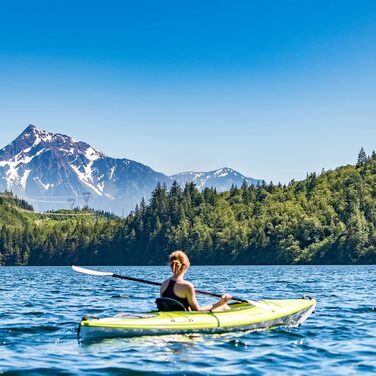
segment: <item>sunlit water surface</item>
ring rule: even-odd
[[[105,340],[90,344],[80,344],[76,337],[77,324],[84,315],[111,316],[123,312],[144,312],[154,309],[154,301],[158,294],[157,287],[106,277],[96,277],[79,274],[66,267],[0,267],[0,373],[12,375],[58,375],[83,374],[87,375],[160,374],[193,375],[197,374],[224,375],[242,374],[246,375],[281,374],[291,375],[326,374],[336,375],[376,373],[376,266],[229,266],[215,267],[199,266],[191,268],[187,277],[200,289],[219,293],[227,292],[250,299],[271,298],[295,298],[307,293],[318,299],[317,311],[301,327],[292,329],[283,328],[257,333],[237,332],[219,335],[178,335]],[[96,269],[109,270],[119,274],[159,281],[168,277],[168,267],[108,267]],[[205,297],[200,297],[200,303],[213,301]]]

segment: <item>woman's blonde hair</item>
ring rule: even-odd
[[[190,262],[188,257],[183,251],[179,250],[172,252],[169,257],[170,261],[170,265],[171,269],[174,274],[179,274],[190,266]]]

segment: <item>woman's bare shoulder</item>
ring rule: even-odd
[[[169,284],[170,280],[170,278],[167,279],[163,282],[162,283],[161,287],[162,289]]]
[[[184,280],[180,282],[181,286],[183,286],[187,289],[191,290],[194,289],[194,285],[191,282]]]

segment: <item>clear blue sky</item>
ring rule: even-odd
[[[376,1],[265,0],[253,1],[93,1],[46,0],[21,1],[14,0],[0,2],[0,143],[2,147],[13,139],[30,123],[50,131],[64,133],[87,142],[111,156],[134,159],[168,174],[189,170],[201,171],[227,166],[238,170],[248,176],[282,182],[304,178],[307,172],[319,171],[354,162],[361,145],[370,153],[376,146]]]

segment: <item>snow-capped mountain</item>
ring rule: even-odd
[[[0,190],[11,190],[19,196],[28,200],[39,210],[62,208],[67,208],[69,203],[81,206],[84,202],[83,192],[90,192],[89,205],[95,208],[113,211],[119,214],[129,212],[143,196],[148,197],[158,182],[169,184],[171,179],[163,174],[159,173],[144,165],[128,159],[117,159],[106,156],[86,143],[75,140],[68,136],[50,133],[29,125],[20,136],[0,151]]]
[[[183,186],[187,182],[192,182],[201,190],[207,187],[213,187],[220,191],[224,191],[229,190],[232,185],[240,187],[243,183],[244,179],[248,185],[257,185],[262,183],[262,180],[255,179],[246,177],[238,172],[228,167],[219,169],[207,172],[185,172],[176,174],[171,176],[172,179],[177,181],[178,184]]]
[[[82,206],[87,198],[90,207],[126,214],[144,197],[148,199],[158,182],[165,183],[168,187],[175,179],[182,186],[188,181],[194,181],[200,189],[210,186],[214,186],[219,190],[225,190],[230,188],[232,184],[241,185],[245,177],[237,172],[227,168],[205,173],[188,173],[178,174],[171,177],[153,170],[149,167],[140,163],[127,159],[111,158],[87,144],[65,135],[50,133],[30,125],[15,140],[0,150],[0,191],[9,190],[32,203],[37,210],[47,210],[77,206]],[[257,180],[246,178],[248,184],[257,184]]]

